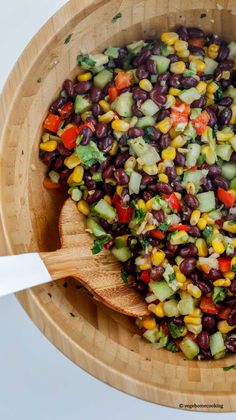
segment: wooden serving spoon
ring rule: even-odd
[[[112,309],[129,316],[140,317],[149,314],[145,300],[132,288],[123,283],[120,277],[120,264],[115,259],[109,251],[103,251],[96,255],[92,255],[91,250],[93,240],[90,234],[85,231],[85,218],[78,211],[74,201],[68,198],[65,202],[62,208],[59,221],[59,229],[61,241],[61,249],[51,252],[45,252],[17,255],[4,257],[0,257],[0,296],[15,292],[54,280],[61,279],[68,276],[72,276],[78,280],[81,284],[93,294],[93,297]]]

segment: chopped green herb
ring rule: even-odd
[[[167,350],[171,351],[172,352],[177,352],[178,350],[178,349],[174,342],[170,340],[166,346]]]
[[[161,55],[165,55],[167,53],[168,49],[168,48],[167,44],[165,44],[161,46],[160,49]]]
[[[200,155],[197,160],[197,166],[200,166],[198,167],[203,166],[201,165],[205,162],[206,156],[204,155]]]
[[[232,271],[235,272],[236,272],[236,264],[233,264],[232,267]]]
[[[181,336],[184,331],[185,327],[184,325],[178,326],[173,323],[170,322],[168,325],[171,335],[173,338],[177,338],[181,337]]]
[[[220,101],[224,97],[223,90],[219,87],[215,93],[215,99],[216,101]]]
[[[169,225],[166,221],[164,222],[160,224],[159,224],[158,228],[163,231],[167,231],[169,226]]]
[[[117,14],[113,16],[112,21],[112,23],[114,23],[122,17],[122,13],[120,12],[117,13]]]
[[[79,134],[76,141],[76,145],[79,145],[81,142],[83,138],[83,134]]]
[[[146,141],[144,142],[148,142],[150,141],[152,136],[153,136],[153,132],[152,127],[145,127],[144,130],[145,134],[143,138]]]
[[[87,69],[90,69],[94,67],[96,63],[95,60],[93,60],[88,54],[86,55],[78,55],[77,58],[78,63],[83,67]]]
[[[104,245],[110,241],[111,237],[110,235],[107,235],[100,239],[95,239],[93,245],[92,249],[91,247],[92,254],[95,254],[93,255],[100,253],[102,250]]]
[[[62,121],[59,126],[58,129],[59,130],[63,128],[65,124],[65,120],[62,120]]]
[[[134,216],[134,220],[135,224],[136,224],[140,225],[143,221],[145,217],[145,212],[141,209],[135,209]]]
[[[128,282],[128,274],[122,266],[121,268],[121,278],[123,281],[123,282],[127,284]]]
[[[141,235],[138,239],[140,244],[141,245],[143,250],[147,249],[146,248],[149,244],[148,239],[147,241],[146,237],[142,236],[141,238]]]
[[[70,34],[65,38],[64,43],[64,44],[68,44],[70,41],[73,34],[72,33]]]
[[[171,282],[175,280],[176,279],[175,274],[176,273],[173,273],[168,276],[169,277],[169,281]]]
[[[223,367],[224,372],[225,371],[229,371],[231,369],[236,369],[236,364],[228,366],[227,367]]]
[[[105,158],[101,151],[100,152],[95,142],[91,141],[88,145],[83,146],[79,144],[76,148],[76,153],[80,160],[83,165],[84,163],[85,169],[87,169],[93,165],[98,162],[101,163],[105,160]]]
[[[211,244],[211,240],[213,229],[213,227],[209,225],[207,225],[205,229],[202,231],[202,235],[207,242],[208,246],[209,245]]]
[[[215,304],[219,301],[220,301],[224,300],[227,294],[227,288],[223,287],[214,286],[216,287],[214,287],[213,296],[213,303]]]

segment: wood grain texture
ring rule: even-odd
[[[58,249],[59,237],[57,230],[59,213],[64,197],[43,190],[42,185],[45,169],[38,159],[38,146],[42,123],[50,103],[58,92],[64,79],[77,74],[76,59],[81,48],[90,51],[100,51],[108,45],[118,46],[174,28],[177,23],[199,26],[207,30],[223,34],[227,40],[236,39],[236,17],[230,12],[236,9],[236,2],[223,0],[219,2],[224,8],[220,12],[216,7],[216,1],[206,0],[191,1],[137,0],[71,0],[39,32],[20,58],[9,78],[1,96],[0,105],[1,160],[0,187],[1,214],[7,253],[18,253],[37,250],[48,251]],[[129,319],[108,309],[88,296],[74,279],[43,286],[18,294],[18,298],[33,321],[55,345],[77,364],[101,380],[135,396],[161,404],[176,407],[180,404],[196,404],[195,409],[201,411],[236,411],[236,371],[223,372],[222,367],[236,363],[235,355],[222,360],[206,362],[186,361],[181,354],[173,354],[163,350],[158,351],[141,339],[137,339],[134,323]],[[123,15],[115,24],[111,23],[112,17],[120,11]],[[64,44],[65,38],[72,33],[70,43]],[[208,14],[204,19],[200,17],[203,12]]]

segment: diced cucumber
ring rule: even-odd
[[[142,113],[146,116],[152,116],[158,112],[159,108],[156,104],[155,102],[150,99],[147,99],[142,105],[140,109]]]
[[[100,217],[106,220],[112,221],[114,220],[116,216],[116,212],[114,208],[103,199],[100,199],[98,203],[94,206],[94,210],[99,216]]]
[[[197,135],[196,131],[190,122],[185,129],[183,134],[189,139],[187,140],[195,140],[195,139]]]
[[[155,119],[151,116],[146,116],[139,118],[137,124],[135,125],[139,128],[144,128],[146,127],[155,125]]]
[[[221,158],[221,159],[226,161],[230,161],[230,158],[233,151],[231,145],[229,144],[217,144],[216,147],[216,155]]]
[[[142,177],[138,172],[134,171],[132,171],[129,182],[129,194],[137,194],[139,193]]]
[[[93,80],[95,86],[101,89],[102,89],[113,79],[113,75],[111,71],[105,69],[98,73],[97,73]]]
[[[75,101],[75,113],[78,114],[82,113],[91,109],[92,107],[92,103],[90,99],[84,95],[77,95]]]
[[[128,51],[129,51],[135,54],[138,54],[141,50],[146,44],[144,40],[141,40],[133,42],[132,43],[127,45],[127,47]]]
[[[236,135],[234,135],[229,141],[229,142],[231,145],[234,151],[236,151]]]
[[[227,163],[222,166],[222,176],[228,180],[229,180],[233,179],[236,175],[236,164],[234,163]]]
[[[116,237],[115,242],[115,247],[118,248],[123,248],[127,246],[127,241],[128,235],[124,235],[122,236]]]
[[[91,231],[93,235],[99,238],[104,236],[108,234],[106,232],[93,218],[89,217],[88,218],[86,222],[87,228],[87,229]]]
[[[235,177],[231,180],[230,185],[230,189],[236,189],[236,177]]]
[[[200,212],[209,212],[215,209],[215,195],[213,191],[209,191],[201,193],[200,193],[196,196],[199,202],[199,208]]]
[[[213,356],[220,352],[224,351],[225,349],[224,340],[221,332],[218,331],[210,336],[210,349]]]
[[[188,184],[186,183],[194,183],[196,190],[197,193],[199,189],[201,184],[201,180],[206,176],[208,171],[204,170],[197,170],[195,171],[188,171],[184,172],[183,180],[183,184],[186,185]]]
[[[148,341],[152,343],[156,343],[158,341],[159,337],[159,331],[156,327],[155,329],[147,330],[143,333],[143,337],[147,339]]]
[[[170,63],[170,59],[166,57],[162,56],[152,55],[151,58],[156,64],[157,68],[157,73],[160,74],[161,74],[168,70]]]
[[[189,151],[186,154],[186,166],[189,167],[195,166],[197,162],[197,160],[199,156],[201,151],[201,147],[199,144],[195,143],[192,143],[188,145],[188,147]]]
[[[200,108],[192,108],[190,116],[190,120],[194,120],[202,111],[202,109]]]
[[[176,292],[179,287],[179,285],[176,279],[175,273],[172,265],[170,264],[166,264],[164,274],[163,272],[163,277],[167,283],[170,288],[175,292]]]
[[[218,65],[218,64],[219,63],[214,60],[208,57],[205,57],[204,61],[205,61],[206,66],[204,72],[206,74],[213,74]]]
[[[149,284],[150,289],[161,302],[163,302],[174,294],[174,292],[168,285],[165,280],[160,280],[162,281],[155,282],[151,281]]]
[[[160,156],[154,147],[150,145],[148,145],[147,149],[141,157],[142,163],[146,164],[147,165],[151,165],[160,161],[161,160]]]
[[[116,112],[121,116],[126,117],[132,117],[133,113],[132,112],[132,106],[134,103],[133,97],[131,92],[125,92],[117,97],[115,107]]]
[[[218,220],[222,218],[222,214],[220,210],[221,209],[216,209],[214,210],[209,213],[209,217],[214,220]]]
[[[118,248],[114,247],[111,249],[111,253],[116,257],[116,259],[122,262],[126,262],[128,260],[132,257],[132,254],[128,247]]]
[[[140,157],[145,153],[146,153],[148,149],[148,145],[145,143],[144,139],[140,136],[133,139],[129,140],[130,152],[131,154],[135,154],[136,156]]]
[[[195,334],[199,334],[202,330],[202,326],[201,324],[199,325],[192,324],[190,323],[186,323],[186,326],[187,330]]]
[[[95,61],[95,66],[93,67],[99,68],[97,67],[103,66],[103,65],[108,63],[109,59],[108,58],[105,54],[100,53],[96,53],[98,54],[89,55],[90,58]]]
[[[214,357],[215,360],[217,360],[225,357],[226,351],[227,350],[224,350],[220,352],[215,354]]]
[[[102,54],[93,54],[95,55],[89,54],[91,55],[85,54],[87,55],[79,55],[77,58],[79,64],[83,69],[88,70],[94,69],[95,67],[99,67],[107,63],[108,63],[109,59],[106,55]]]
[[[194,301],[191,295],[185,295],[184,298],[179,301],[178,305],[178,309],[181,315],[188,315],[193,313],[194,307]]]
[[[187,359],[191,360],[196,356],[197,356],[200,351],[200,349],[197,343],[196,343],[191,339],[188,337],[184,337],[184,338],[180,344],[179,343],[180,348],[184,354],[187,358]]]
[[[94,174],[93,172],[92,179],[93,180],[95,180],[96,182],[100,182],[104,179],[102,179],[102,175],[101,172],[95,172]]]
[[[180,99],[184,102],[188,104],[190,104],[196,100],[200,99],[201,96],[196,88],[193,87],[193,88],[188,89],[183,91],[179,96]]]
[[[119,48],[115,47],[108,47],[104,52],[104,54],[110,58],[116,59],[117,57],[118,59],[119,53]]]
[[[72,200],[76,201],[76,202],[81,200],[82,196],[82,191],[78,188],[73,188],[72,191],[71,196]]]
[[[167,317],[178,317],[180,314],[178,308],[178,301],[174,299],[170,299],[170,300],[164,302],[163,308],[164,312]]]

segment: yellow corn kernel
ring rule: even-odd
[[[164,163],[165,162],[160,162],[158,165],[158,173],[164,173],[166,169],[166,167]]]
[[[107,193],[104,197],[104,199],[108,204],[112,204],[112,202],[111,198]]]
[[[184,322],[185,324],[189,324],[200,325],[201,323],[201,318],[191,316],[187,315],[185,316],[184,317]]]
[[[180,50],[182,51],[178,51],[177,54],[179,58],[185,59],[189,57],[190,53],[190,51],[188,50]]]
[[[90,111],[86,111],[81,114],[81,118],[83,122],[86,122],[87,118],[92,115],[92,112]]]
[[[181,334],[182,338],[183,337],[186,335],[188,331],[186,327],[184,327],[184,329],[182,333]]]
[[[218,279],[213,282],[214,287],[215,286],[219,286],[228,287],[231,285],[231,280],[227,279],[225,279],[221,278],[223,279]]]
[[[173,95],[169,95],[169,93],[166,97],[167,101],[166,99],[165,107],[166,109],[170,108],[175,105],[176,101],[175,97]]]
[[[178,62],[171,63],[170,67],[170,71],[175,74],[180,74],[184,73],[185,69],[186,71],[186,66],[184,62],[185,61],[176,61]]]
[[[177,40],[179,39],[179,35],[177,33],[173,32],[163,32],[161,36],[161,40],[168,45],[174,45]]]
[[[196,188],[194,183],[192,182],[188,182],[186,186],[186,190],[188,194],[190,194],[195,195],[196,191]]]
[[[184,283],[186,280],[186,276],[182,273],[181,272],[179,269],[179,268],[175,271],[176,279],[179,283]]]
[[[115,113],[111,110],[107,112],[106,113],[99,116],[98,117],[99,122],[102,122],[109,123],[114,119],[115,115]]]
[[[208,214],[209,213],[204,212],[206,213],[202,213],[202,217],[205,221],[206,219],[207,224],[211,224],[212,225],[214,224],[214,220],[211,218],[210,217]]]
[[[158,177],[158,179],[160,182],[167,183],[169,182],[168,176],[165,174],[159,174]]]
[[[218,141],[227,141],[231,139],[234,135],[233,131],[231,130],[230,130],[226,132],[223,129],[222,131],[218,131],[216,132],[216,136]]]
[[[189,285],[188,283],[187,289],[188,293],[192,296],[196,298],[200,298],[200,297],[202,293],[199,287],[195,285],[190,283]]]
[[[180,148],[184,146],[186,144],[187,140],[186,138],[185,138],[181,135],[177,135],[177,137],[176,137],[170,142],[170,146],[176,148]]]
[[[199,317],[198,318],[202,316],[202,312],[201,312],[200,308],[195,308],[191,314],[191,316],[195,317]]]
[[[54,140],[50,140],[44,143],[40,143],[40,149],[47,152],[51,152],[55,150],[56,150],[58,142]]]
[[[80,165],[78,166],[76,166],[73,171],[69,177],[67,181],[68,184],[72,184],[75,183],[77,184],[81,182],[83,178],[84,172],[84,168]]]
[[[183,40],[177,39],[174,45],[175,50],[178,51],[187,50],[188,48],[188,44],[187,42]]]
[[[161,156],[163,160],[169,160],[173,161],[175,159],[176,155],[176,149],[174,147],[168,146],[167,148],[162,151]]]
[[[151,329],[155,329],[156,327],[156,321],[154,317],[150,316],[143,320],[143,326],[144,328],[149,330]]]
[[[193,210],[192,215],[191,213],[190,224],[192,226],[198,225],[197,224],[200,218],[201,212],[198,210]]]
[[[151,260],[153,265],[157,266],[161,265],[165,258],[165,253],[161,250],[158,251],[154,250],[153,254],[152,252]]]
[[[193,60],[193,62],[196,66],[197,73],[198,72],[204,72],[206,67],[206,65],[204,61],[198,59],[194,59],[196,60]]]
[[[201,81],[197,84],[196,88],[198,92],[198,93],[202,95],[206,93],[207,86],[206,82],[202,81]]]
[[[142,79],[141,81],[140,79],[139,86],[142,90],[143,90],[147,92],[150,92],[153,88],[152,83],[147,79]]]
[[[90,210],[89,207],[88,203],[84,200],[81,200],[77,203],[77,207],[79,211],[83,214],[87,216],[88,215]]]
[[[169,90],[169,94],[174,96],[178,96],[181,92],[181,90],[173,87],[172,86]]]
[[[225,248],[223,242],[217,239],[213,239],[212,244],[212,246],[214,250],[217,254],[221,254],[225,252]]]
[[[126,121],[119,119],[112,121],[112,124],[111,125],[113,130],[119,131],[122,132],[127,132],[129,129],[129,125]]]
[[[138,207],[139,209],[144,211],[145,213],[146,211],[146,205],[144,200],[143,199],[139,199],[137,202]]]
[[[148,211],[152,210],[153,201],[154,201],[152,197],[151,199],[149,199],[146,203],[146,207],[147,211]]]
[[[126,160],[126,161],[124,165],[125,169],[132,168],[130,169],[134,169],[136,165],[136,161],[135,157],[131,156]]]
[[[88,190],[87,189],[83,191],[83,199],[86,200],[88,196]]]
[[[222,74],[221,79],[228,80],[230,79],[231,73],[227,70],[225,71],[223,71]]]
[[[223,334],[226,334],[235,328],[235,326],[230,326],[226,320],[222,320],[218,322],[217,325],[218,330]]]
[[[201,154],[205,156],[206,162],[210,165],[215,163],[215,154],[212,149],[209,145],[205,145],[201,147]]]
[[[236,234],[236,224],[229,221],[225,221],[223,225],[223,228],[224,230],[233,234]]]
[[[236,247],[236,238],[232,238],[232,245],[235,249]]]
[[[166,134],[169,130],[171,127],[171,121],[169,117],[166,117],[155,126],[157,128],[164,134]]]
[[[164,302],[161,302],[157,304],[155,308],[155,312],[154,310],[155,315],[159,318],[163,318],[165,315],[163,307],[164,307]]]
[[[187,290],[187,287],[190,282],[190,280],[186,280],[184,283],[180,283],[179,286],[180,290],[185,291]]]
[[[107,101],[103,99],[104,100],[100,100],[99,103],[99,104],[105,113],[107,113],[110,109],[110,105]]]
[[[184,170],[184,168],[182,167],[176,167],[176,173],[179,177],[180,176],[183,174]]]
[[[114,141],[112,147],[109,152],[109,153],[111,156],[115,156],[118,150],[118,148],[119,146],[117,141]]]
[[[235,272],[225,272],[227,273],[223,273],[223,274],[226,279],[233,280],[235,277]]]
[[[148,270],[152,267],[151,266],[149,263],[147,263],[139,265],[139,269],[143,271]]]
[[[231,260],[231,269],[235,268],[236,264],[236,257],[233,257]]]
[[[206,257],[208,254],[208,248],[206,242],[203,238],[199,238],[197,239],[195,244],[198,250],[198,256],[201,257]]]
[[[234,189],[229,189],[228,192],[236,197],[236,190]]]
[[[211,94],[213,94],[219,89],[219,85],[216,83],[212,81],[213,82],[210,82],[207,86],[207,92]]]
[[[204,230],[207,224],[207,221],[201,217],[198,222],[197,225],[198,226],[200,230]]]
[[[156,227],[156,225],[150,224],[146,224],[145,229],[145,231],[150,231],[155,229]]]
[[[215,95],[212,95],[212,99],[210,98],[209,97],[210,94],[207,94],[207,99],[206,106],[210,106],[214,104],[215,102],[213,96]]]
[[[178,136],[178,131],[177,133],[173,127],[171,127],[169,131],[169,132],[171,139],[173,139]]]
[[[125,187],[118,185],[116,188],[116,192],[120,197],[122,195],[123,189]]]
[[[88,81],[92,79],[92,73],[90,72],[84,72],[86,73],[79,74],[77,77],[78,81],[82,82],[84,81]]]
[[[158,172],[158,168],[156,164],[149,165],[145,164],[144,164],[142,168],[144,172],[148,174],[149,175],[156,175]]]
[[[80,160],[76,154],[77,153],[74,153],[69,156],[65,158],[64,163],[64,164],[67,168],[72,169],[79,165],[80,164]]]
[[[219,49],[219,45],[214,44],[210,44],[207,51],[208,56],[213,59],[216,59],[218,54]]]
[[[218,229],[214,226],[213,229],[212,233],[215,235],[220,233]]]

